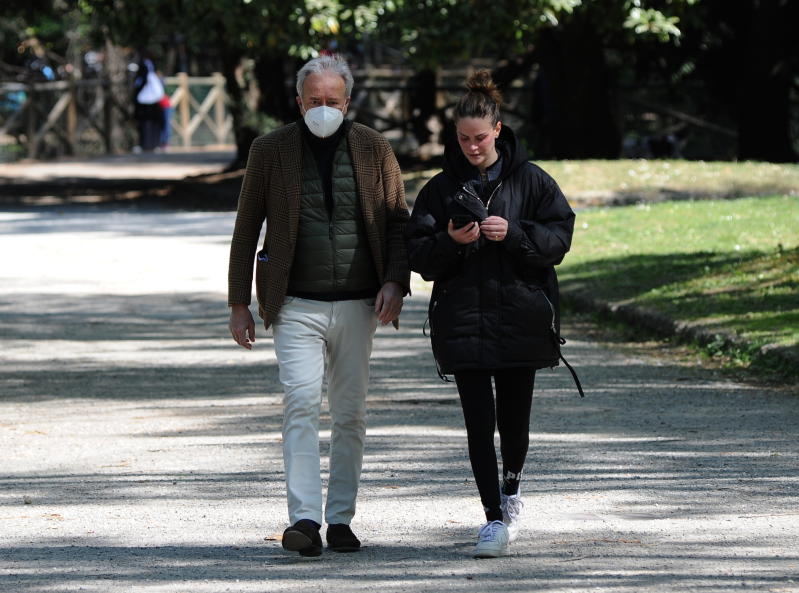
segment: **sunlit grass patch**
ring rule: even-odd
[[[671,194],[698,197],[702,196],[735,197],[772,194],[799,195],[799,166],[792,164],[783,164],[752,162],[716,162],[669,160],[640,160],[621,160],[541,161],[537,163],[555,178],[567,197],[587,193],[628,195],[645,199],[655,195]]]
[[[799,165],[756,162],[716,162],[669,160],[620,159],[616,160],[586,160],[534,161],[555,179],[568,199],[579,206],[594,197],[629,202],[659,200],[673,198],[720,198],[775,195],[799,196]],[[423,171],[412,171],[403,175],[409,200],[411,204],[422,185],[441,169],[430,169]]]
[[[606,301],[632,303],[663,313],[673,319],[738,336],[756,345],[774,344],[799,349],[799,198],[790,195],[732,200],[683,201],[637,206],[586,210],[578,214],[572,251],[558,269],[564,288],[578,289]]]

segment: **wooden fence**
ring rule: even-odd
[[[179,138],[179,144],[184,147],[212,144],[224,144],[233,142],[233,120],[226,107],[225,78],[220,74],[215,74],[209,77],[190,77],[183,72],[176,76],[165,78],[166,87],[174,111],[171,121],[172,130],[175,136]]]
[[[124,79],[117,81],[92,79],[28,84],[0,83],[0,162],[24,157],[46,159],[66,155],[81,156],[129,151],[137,142],[130,81]],[[424,159],[441,153],[441,131],[450,119],[449,110],[463,89],[463,82],[472,68],[485,65],[475,62],[469,67],[441,69],[426,76],[408,69],[374,66],[356,70],[349,116],[378,130],[390,140],[398,153],[416,155]],[[652,88],[622,89],[617,98],[617,110],[624,118],[622,125],[626,133],[623,154],[628,157],[679,156],[689,141],[699,142],[712,153],[734,157],[724,152],[734,146],[735,132],[704,121],[688,113],[690,104],[679,110],[669,95]],[[180,75],[165,78],[165,87],[173,105],[170,146],[188,147],[235,143],[232,118],[228,110],[224,77],[220,74],[204,77]],[[535,103],[532,74],[508,84],[504,90],[503,121],[524,138],[537,138],[532,110]],[[649,144],[669,141],[667,154],[655,154]],[[293,73],[287,73],[286,86],[293,89]]]
[[[389,139],[397,152],[401,154],[412,154],[424,159],[443,153],[441,132],[451,117],[451,109],[464,91],[463,83],[474,68],[490,66],[476,59],[470,66],[438,69],[424,76],[414,70],[385,67],[372,67],[353,70],[355,81],[348,115],[378,130]],[[503,122],[518,130],[522,123],[529,118],[530,107],[532,103],[532,83],[530,79],[516,80],[504,91]]]
[[[0,161],[23,157],[46,159],[66,155],[80,156],[128,151],[137,143],[136,127],[132,115],[132,90],[129,80],[115,81],[92,79],[28,84],[10,83],[0,84]],[[438,70],[427,79],[420,79],[412,70],[381,67],[371,67],[353,71],[356,81],[350,106],[350,116],[384,133],[400,153],[435,153],[442,151],[437,133],[443,126],[447,111],[461,93],[468,68]],[[190,147],[234,143],[232,118],[226,106],[225,79],[220,73],[203,78],[181,74],[165,78],[165,88],[172,104],[170,146]],[[504,117],[513,126],[525,119],[530,103],[531,85],[525,79],[507,90]],[[433,91],[433,97],[427,95],[427,109],[418,110],[418,95],[423,87]],[[431,131],[428,146],[423,146],[426,129]],[[293,88],[293,80],[287,79],[285,83]]]
[[[136,131],[133,119],[130,83],[125,80],[115,82],[105,79],[31,83],[0,83],[0,160],[18,157],[49,158],[65,155],[80,155],[110,153],[128,150],[136,143]],[[181,74],[164,80],[174,111],[171,120],[172,144],[186,147],[233,143],[232,119],[226,108],[225,80],[221,74],[204,77],[191,77]]]

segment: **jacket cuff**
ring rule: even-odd
[[[396,282],[401,286],[404,292],[403,296],[410,295],[410,271],[406,270],[400,271],[401,270],[392,271],[390,270],[386,272],[383,283],[390,282]]]
[[[252,297],[251,293],[247,294],[240,293],[238,294],[234,293],[230,293],[228,297],[228,305],[229,307],[235,304],[244,304],[249,306],[251,303]]]
[[[515,251],[519,249],[524,236],[524,232],[516,222],[510,221],[508,227],[506,235],[503,241],[505,248],[510,251]]]

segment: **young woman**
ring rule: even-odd
[[[406,232],[411,268],[434,283],[429,309],[432,349],[441,375],[454,374],[464,414],[470,460],[487,521],[480,529],[474,555],[478,558],[502,556],[519,531],[521,504],[519,483],[528,447],[529,421],[536,368],[557,366],[559,355],[558,289],[554,268],[569,250],[575,217],[557,184],[547,173],[527,160],[526,152],[510,129],[502,125],[500,117],[501,96],[487,71],[472,74],[454,111],[457,139],[446,146],[444,170],[428,182],[419,194]],[[494,442],[495,427],[499,427],[503,480],[500,488]]]

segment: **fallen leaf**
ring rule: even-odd
[[[99,466],[102,468],[106,468],[125,467],[129,467],[130,463],[128,460],[123,460],[116,464],[105,465]]]

